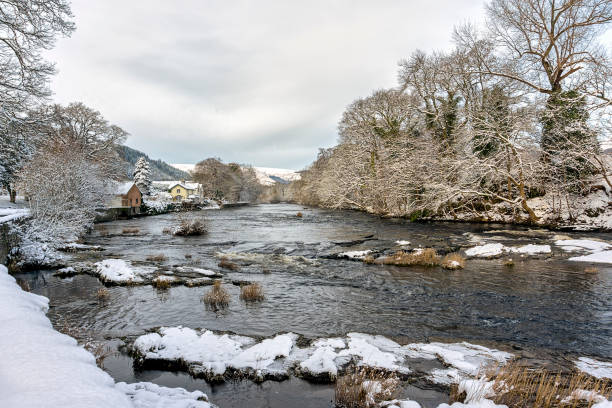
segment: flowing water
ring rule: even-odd
[[[405,220],[386,219],[351,211],[330,211],[285,204],[273,204],[192,213],[206,218],[209,234],[197,237],[176,237],[163,234],[162,229],[175,225],[184,214],[172,214],[99,224],[84,242],[102,246],[106,251],[71,254],[78,261],[115,257],[143,263],[148,255],[165,254],[164,266],[192,265],[223,272],[225,280],[257,281],[264,287],[265,301],[248,305],[238,299],[239,286],[225,285],[233,296],[229,307],[219,311],[208,310],[199,300],[208,287],[188,288],[180,285],[161,292],[150,286],[110,287],[110,300],[100,305],[94,294],[102,286],[96,278],[82,274],[65,280],[53,276],[49,270],[17,276],[28,280],[34,292],[51,298],[50,318],[57,324],[67,321],[107,339],[139,335],[154,327],[179,325],[229,331],[252,336],[266,336],[289,331],[312,338],[358,332],[380,334],[401,342],[466,340],[475,343],[536,350],[559,355],[589,355],[606,359],[612,358],[612,268],[599,264],[597,273],[585,273],[586,264],[567,260],[569,254],[553,245],[555,232],[488,224],[448,223],[411,223]],[[107,360],[106,369],[119,381],[147,381],[205,391],[218,406],[329,406],[334,388],[294,379],[280,383],[255,384],[247,382],[211,386],[186,374],[151,371],[134,373],[129,357],[122,355]],[[468,260],[465,269],[453,272],[438,268],[369,265],[335,256],[340,252],[366,250],[389,253],[398,249],[397,240],[411,241],[409,247],[433,247],[443,254],[485,242],[501,242],[507,245],[551,244],[554,253],[537,257],[513,256],[516,265],[509,269],[501,258]],[[240,266],[238,271],[221,270],[217,265],[223,255]],[[612,234],[570,233],[569,237],[612,240]],[[426,396],[427,390],[418,390],[433,405],[441,396]],[[127,227],[140,229],[135,236],[121,233]]]

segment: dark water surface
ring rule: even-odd
[[[76,259],[93,261],[107,257],[118,257],[140,263],[154,253],[168,256],[165,266],[188,264],[224,272],[224,280],[245,280],[261,282],[266,296],[265,301],[251,306],[239,301],[239,287],[225,284],[233,297],[229,307],[219,312],[206,309],[199,299],[208,288],[173,287],[164,292],[150,286],[110,287],[110,300],[103,306],[96,301],[95,294],[101,285],[96,278],[84,275],[66,279],[54,278],[49,271],[19,276],[29,279],[33,291],[51,298],[49,317],[56,322],[65,318],[101,337],[115,338],[142,334],[145,330],[160,326],[183,326],[233,331],[243,335],[264,336],[290,331],[310,337],[341,335],[354,331],[385,335],[403,342],[438,340],[464,340],[476,343],[490,342],[612,359],[612,268],[601,264],[597,273],[586,273],[584,263],[566,261],[568,254],[552,244],[555,233],[492,225],[457,223],[411,223],[404,220],[384,219],[356,212],[309,209],[294,205],[277,204],[198,212],[207,218],[209,234],[199,237],[173,237],[162,233],[162,228],[175,225],[181,215],[174,214],[101,224],[84,240],[89,244],[101,245],[105,252],[75,254]],[[437,268],[383,266],[327,257],[340,252],[365,249],[391,251],[397,249],[395,240],[409,240],[412,247],[432,246],[445,253],[474,245],[478,241],[503,243],[507,245],[534,243],[552,245],[554,254],[536,259],[514,256],[515,265],[512,269],[503,265],[503,260],[469,260],[464,270],[451,272]],[[299,406],[319,406],[332,397],[333,390],[326,386],[315,386],[295,379],[281,383],[223,385],[209,392],[212,400],[226,388],[228,397],[242,391],[256,400],[271,398],[293,407],[282,395],[292,395],[292,386],[309,392],[316,404]],[[183,374],[149,373],[159,379],[159,383],[186,387],[191,378]],[[146,379],[146,373],[135,374],[124,368],[108,369],[119,380]],[[222,254],[241,266],[239,271],[223,271],[217,265]],[[611,234],[573,233],[571,237],[612,240]],[[139,234],[132,236],[121,234],[124,227],[140,228]],[[278,406],[264,401],[250,406]],[[295,217],[300,210],[304,217]]]

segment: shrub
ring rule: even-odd
[[[597,394],[606,399],[612,395],[612,381],[591,377],[583,373],[561,374],[541,369],[537,370],[523,367],[515,363],[511,363],[501,368],[489,369],[485,377],[489,381],[494,381],[493,390],[496,395],[492,398],[496,404],[504,404],[510,407],[523,408],[583,407],[590,406],[595,401],[586,401],[585,398],[592,398]]]
[[[221,280],[216,280],[213,285],[211,289],[206,293],[202,299],[204,303],[212,307],[224,307],[228,305],[230,300],[230,296],[226,289],[222,287],[222,283]]]
[[[151,255],[147,256],[146,260],[149,261],[159,262],[163,262],[167,260],[168,259],[165,255],[161,254],[156,254],[158,255]]]
[[[197,236],[205,234],[207,231],[204,222],[199,218],[194,218],[190,219],[186,218],[181,218],[179,226],[174,229],[173,234],[177,236]]]
[[[394,373],[387,373],[374,370],[370,368],[359,368],[351,373],[338,378],[335,385],[335,403],[336,407],[349,408],[356,408],[375,407],[380,401],[392,400],[398,391],[399,379]]]
[[[123,234],[135,234],[140,232],[139,228],[131,227],[125,227],[127,228],[123,228],[122,231]]]
[[[218,264],[219,267],[235,271],[240,269],[239,268],[238,265],[230,261],[225,257],[223,257]]]
[[[388,265],[403,266],[411,266],[415,265],[426,266],[436,266],[440,264],[440,259],[436,252],[433,248],[427,248],[423,249],[417,249],[416,251],[409,253],[400,250],[390,257],[385,257],[381,262]]]
[[[264,296],[262,288],[259,283],[254,283],[250,284],[241,286],[241,290],[240,299],[247,301],[260,301],[264,300]]]
[[[96,291],[96,296],[99,301],[106,301],[110,297],[110,293],[107,288],[102,287],[104,288],[99,288],[97,292]]]
[[[171,286],[171,280],[166,277],[162,275],[157,275],[152,281],[152,285],[158,289],[163,290],[169,289]]]
[[[445,256],[442,261],[442,267],[445,269],[452,270],[463,269],[465,266],[465,258],[460,255],[461,254],[456,253],[452,253]]]

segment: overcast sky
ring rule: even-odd
[[[77,29],[71,38],[61,39],[47,58],[55,62],[59,72],[51,83],[58,103],[80,101],[102,112],[107,119],[129,132],[128,145],[171,163],[194,163],[210,156],[258,166],[301,169],[314,159],[318,148],[333,146],[337,138],[336,127],[343,110],[351,101],[376,89],[396,86],[397,62],[417,50],[449,49],[453,25],[467,21],[480,21],[483,15],[483,1],[477,0],[287,1],[232,1],[72,0]]]

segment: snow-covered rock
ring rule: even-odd
[[[465,251],[466,255],[472,257],[489,257],[498,256],[502,254],[504,250],[504,245],[500,243],[490,243],[478,246],[470,248]]]
[[[208,330],[196,330],[181,327],[162,328],[156,333],[147,334],[137,338],[133,345],[141,362],[154,362],[159,360],[176,363],[193,373],[210,378],[220,379],[228,373],[237,372],[257,379],[285,377],[292,373],[302,377],[333,381],[351,362],[359,366],[375,368],[400,374],[411,374],[410,359],[436,359],[449,368],[438,374],[432,372],[428,379],[443,384],[457,383],[462,380],[472,378],[479,373],[481,368],[491,363],[504,364],[512,355],[505,352],[467,343],[430,343],[401,345],[383,336],[358,333],[350,333],[344,338],[323,338],[312,342],[310,346],[302,348],[296,345],[297,335],[289,333],[276,336],[259,342],[249,337],[227,334],[218,334]],[[450,381],[448,370],[454,370]]]
[[[559,246],[564,250],[570,252],[576,251],[591,252],[587,255],[577,256],[569,258],[570,261],[601,263],[612,263],[612,245],[606,242],[584,239],[568,239],[564,240],[559,240],[555,241],[555,245]]]
[[[134,408],[209,408],[213,407],[208,401],[207,395],[199,391],[190,392],[182,388],[171,388],[159,386],[153,383],[148,382],[144,382],[128,384],[124,382],[116,383],[116,389],[125,394],[131,401]]]
[[[599,361],[591,358],[584,357],[580,357],[577,361],[574,362],[577,368],[582,371],[588,374],[598,378],[607,378],[612,380],[612,363]]]
[[[96,273],[103,282],[120,284],[143,283],[143,275],[148,275],[154,272],[155,268],[143,267],[135,267],[128,261],[120,259],[105,259],[94,264],[96,267]]]

